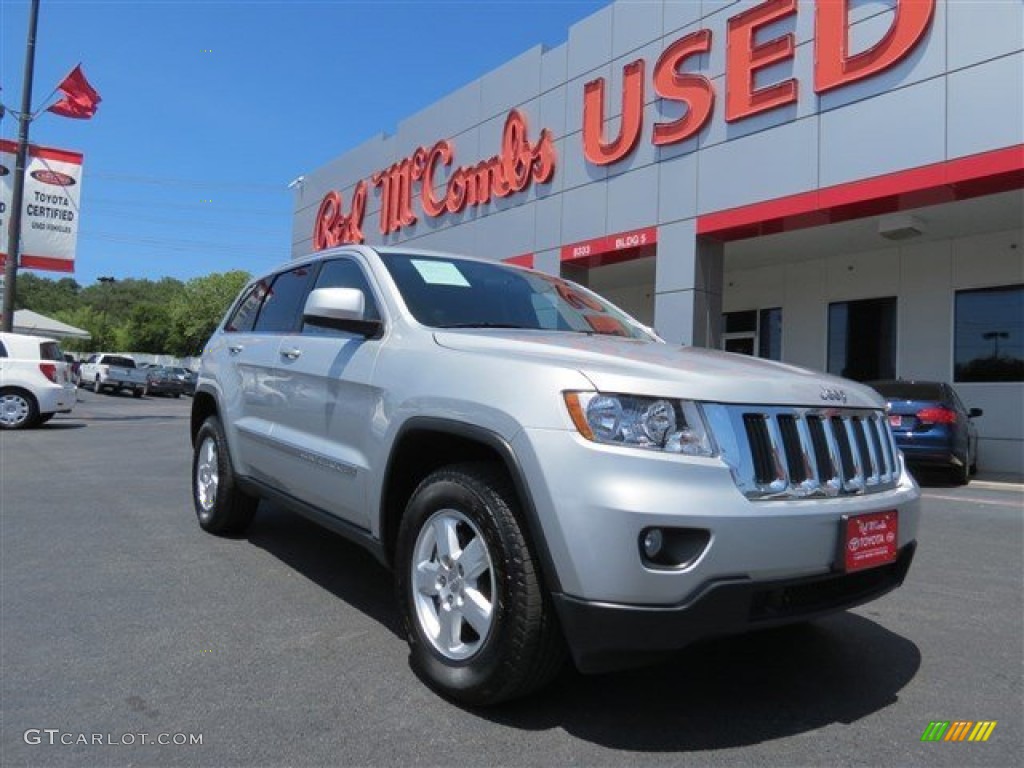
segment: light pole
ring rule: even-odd
[[[25,63],[21,111],[19,115],[19,133],[12,193],[12,206],[9,215],[9,228],[4,275],[5,281],[2,310],[2,331],[9,332],[13,331],[13,318],[16,294],[16,283],[20,249],[21,219],[24,189],[24,180],[28,147],[29,126],[32,119],[31,104],[34,68],[34,59],[39,0],[32,0],[29,21],[29,27]]]
[[[1009,332],[1001,331],[990,331],[982,333],[982,338],[986,340],[994,340],[994,352],[993,357],[997,359],[999,358],[999,339],[1008,339],[1010,335]]]
[[[111,299],[109,287],[103,289],[103,319],[102,334],[104,337],[104,346],[108,346],[106,337],[108,333],[108,317],[109,307]],[[96,281],[106,286],[110,286],[116,282],[116,278],[112,276],[99,276]]]

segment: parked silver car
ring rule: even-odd
[[[206,347],[191,416],[194,503],[200,526],[218,535],[244,531],[260,498],[273,499],[364,545],[393,569],[414,666],[441,693],[472,705],[498,702],[536,689],[556,674],[566,646],[580,670],[603,671],[711,636],[802,620],[871,600],[902,584],[916,547],[919,492],[894,445],[881,398],[867,387],[819,373],[731,354],[666,344],[633,319],[589,290],[553,276],[494,262],[409,250],[350,246],[293,262],[247,285]]]

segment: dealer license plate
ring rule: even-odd
[[[897,559],[898,549],[898,517],[896,509],[850,517],[844,516],[841,520],[842,563],[846,572],[853,572],[892,563]]]

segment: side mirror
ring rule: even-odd
[[[318,288],[309,294],[303,312],[303,322],[313,325],[358,333],[368,337],[373,335],[380,329],[381,323],[377,320],[367,320],[365,316],[365,296],[361,290],[353,288],[335,288]]]
[[[974,418],[979,417],[983,415],[983,410],[980,408],[970,408],[968,412],[968,418]]]

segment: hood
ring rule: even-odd
[[[884,400],[870,388],[852,381],[791,365],[713,350],[602,335],[520,330],[472,330],[434,332],[435,343],[448,349],[487,356],[506,361],[513,360],[575,369],[587,377],[598,391],[691,399],[709,402],[827,407],[884,408]]]

